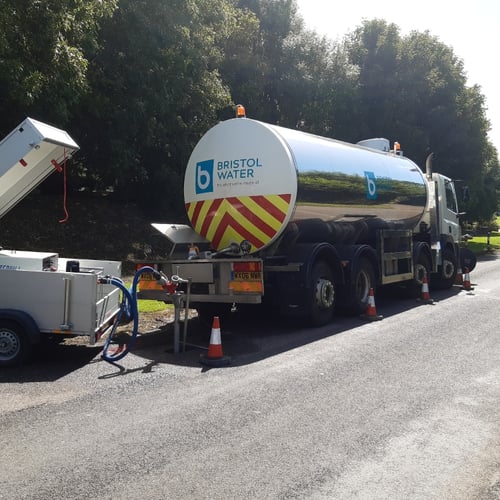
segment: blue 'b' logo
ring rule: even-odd
[[[366,184],[366,195],[367,199],[372,200],[377,199],[377,191],[375,174],[372,172],[365,171],[364,174],[365,174]]]
[[[214,159],[200,162],[196,163],[196,179],[195,186],[196,194],[199,194],[213,192],[213,181]]]

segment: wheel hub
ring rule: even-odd
[[[334,303],[334,288],[333,283],[329,280],[321,278],[317,281],[316,286],[316,291],[315,296],[316,302],[319,308],[323,309],[327,309],[331,307]]]
[[[453,276],[455,268],[453,262],[446,260],[443,263],[443,276],[446,278],[450,278]]]
[[[421,264],[417,264],[415,271],[415,281],[418,281],[416,282],[422,284],[427,273],[425,266]]]
[[[9,359],[17,355],[20,349],[20,345],[19,340],[16,335],[12,332],[6,330],[4,331],[0,331],[0,357],[4,359]]]

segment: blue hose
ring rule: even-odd
[[[134,276],[132,285],[130,289],[126,287],[121,279],[113,277],[100,278],[100,282],[113,285],[120,289],[122,293],[122,298],[119,311],[116,317],[111,331],[106,340],[101,357],[108,362],[113,363],[125,357],[134,346],[138,333],[138,321],[139,317],[137,299],[137,289],[140,277],[145,272],[153,273],[156,279],[161,279],[161,274],[150,266],[146,266],[139,269]],[[116,332],[117,326],[123,321],[129,322],[133,320],[133,326],[132,335],[127,343],[120,342],[116,337]],[[110,345],[118,343],[119,347],[115,352],[110,352]]]

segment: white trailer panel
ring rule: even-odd
[[[95,342],[96,333],[118,313],[120,301],[120,290],[112,285],[103,285],[98,283],[98,277],[108,273],[119,277],[121,266],[119,262],[105,261],[79,260],[81,267],[89,270],[81,272],[1,270],[0,275],[1,284],[0,293],[0,309],[8,309],[21,310],[31,316],[42,333],[55,333],[90,336],[91,343]],[[59,263],[65,265],[66,259],[61,259]]]
[[[6,250],[2,249],[0,252],[0,270],[6,269],[11,270],[37,270],[41,271],[48,270],[56,270],[58,266],[58,254],[43,252],[24,251],[12,250]]]

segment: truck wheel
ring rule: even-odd
[[[460,260],[462,272],[467,268],[469,272],[473,271],[476,266],[477,262],[477,257],[472,251],[467,248],[460,248]]]
[[[356,314],[361,314],[365,312],[368,301],[370,288],[375,288],[375,273],[372,263],[367,258],[363,257],[356,262],[352,278],[350,299],[350,303],[348,307],[349,312]]]
[[[332,320],[335,303],[335,290],[333,272],[330,266],[325,261],[319,261],[314,264],[311,276],[310,317],[310,322],[312,326],[321,326],[326,324]]]
[[[5,320],[0,320],[0,366],[11,366],[16,365],[25,360],[29,355],[31,351],[31,345],[23,329],[16,322]]]
[[[418,298],[421,296],[424,277],[426,275],[428,281],[430,280],[431,266],[430,260],[428,256],[421,251],[416,261],[414,268],[414,276],[411,282],[406,287],[409,298]]]
[[[446,289],[452,287],[455,282],[457,273],[457,258],[453,252],[447,249],[443,250],[443,263],[441,267],[441,270],[436,279],[432,283],[435,288],[440,289]]]

